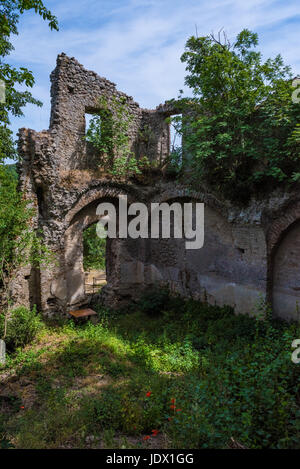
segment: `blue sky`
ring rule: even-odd
[[[198,35],[205,35],[219,30],[223,27],[231,39],[243,28],[248,28],[258,33],[260,38],[260,47],[266,57],[281,53],[286,63],[291,64],[295,75],[300,73],[300,58],[298,42],[300,26],[300,4],[299,0],[128,0],[45,0],[46,6],[59,18],[60,32],[50,31],[45,22],[31,12],[26,12],[20,21],[19,34],[13,41],[15,48],[8,59],[13,66],[27,66],[34,74],[37,80],[32,93],[45,104],[41,109],[31,105],[26,107],[24,117],[12,120],[14,131],[21,127],[33,128],[37,131],[48,128],[50,111],[50,84],[49,75],[55,66],[56,56],[62,52],[74,57],[88,69],[92,70],[116,83],[119,89],[134,97],[142,107],[151,108],[166,100],[177,96],[179,89],[183,88],[185,71],[180,59],[187,38],[194,33],[197,24]]]

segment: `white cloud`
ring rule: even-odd
[[[117,83],[119,89],[131,95],[144,107],[154,107],[165,100],[177,96],[178,90],[183,87],[184,74],[184,65],[180,61],[186,39],[195,32],[195,24],[199,35],[204,35],[224,27],[231,38],[244,27],[260,32],[262,50],[269,56],[281,52],[289,64],[299,68],[296,34],[299,30],[300,16],[300,5],[298,0],[288,0],[284,2],[269,0],[218,0],[214,1],[202,0],[84,0],[58,2],[49,0],[45,3],[57,15],[60,22],[60,33],[50,32],[40,18],[28,13],[21,24],[20,35],[14,40],[15,50],[10,57],[16,65],[29,65],[37,78],[37,85],[34,89],[34,95],[47,103],[42,110],[35,109],[31,106],[27,108],[25,118],[19,119],[15,125],[32,127],[40,130],[48,126],[50,85],[47,76],[54,67],[57,54],[63,51],[71,56],[75,56],[84,66]],[[287,21],[298,17],[298,23],[288,24]]]

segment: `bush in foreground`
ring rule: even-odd
[[[32,311],[22,305],[12,311],[10,318],[7,325],[7,334],[5,339],[7,346],[9,350],[13,350],[19,347],[23,347],[26,345],[31,343],[35,338],[37,334],[42,327],[42,322],[40,318],[37,314],[35,306]],[[3,335],[4,325],[4,319],[2,315],[1,320],[0,327],[1,335]]]

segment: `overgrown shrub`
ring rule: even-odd
[[[192,89],[193,97],[180,99],[175,103],[182,113],[182,118],[175,116],[175,123],[184,136],[184,157],[179,163],[188,166],[190,181],[193,187],[201,185],[208,186],[213,191],[237,202],[246,202],[255,193],[274,189],[280,184],[290,184],[300,180],[298,169],[299,165],[299,134],[300,104],[292,101],[292,93],[296,90],[292,86],[292,75],[290,67],[285,65],[280,54],[263,62],[261,53],[257,50],[258,42],[258,35],[245,28],[234,41],[229,41],[225,35],[217,38],[212,35],[201,37],[192,36],[187,41],[185,51],[180,60],[186,64],[187,75],[184,82]],[[184,175],[184,182],[188,181]]]
[[[149,315],[153,315],[153,316],[161,314],[165,309],[167,309],[170,303],[170,294],[168,288],[161,288],[157,286],[150,289],[144,292],[140,298],[137,307],[140,311]]]
[[[128,105],[126,98],[123,97],[119,98],[114,97],[109,100],[103,96],[99,98],[99,112],[93,116],[90,122],[85,139],[93,145],[99,156],[99,166],[108,171],[112,177],[121,178],[141,173],[136,159],[130,147],[129,133],[133,122],[133,115]]]
[[[5,441],[13,441],[17,448],[46,448],[99,446],[105,434],[110,435],[109,448],[136,447],[157,443],[164,448],[228,448],[233,440],[246,448],[300,448],[300,407],[299,402],[300,366],[291,361],[292,341],[300,336],[300,324],[272,320],[267,316],[251,317],[234,314],[232,308],[203,304],[193,300],[173,297],[163,292],[159,305],[161,313],[154,317],[149,306],[154,298],[149,291],[144,313],[135,307],[134,312],[101,316],[105,320],[95,326],[90,323],[76,327],[73,323],[50,329],[46,347],[35,346],[20,350],[12,357],[10,365],[19,376],[28,376],[35,386],[36,402],[29,408],[16,406],[11,415],[5,415],[2,428]],[[48,346],[52,339],[55,347]],[[94,443],[89,439],[92,434]]]
[[[5,339],[7,346],[9,350],[13,350],[19,347],[23,347],[28,344],[32,342],[42,327],[42,322],[36,311],[35,306],[32,311],[23,306],[21,306],[12,311],[11,315],[8,321],[7,328],[7,334]],[[4,325],[4,319],[1,314],[1,322],[0,324],[1,336],[3,335]]]

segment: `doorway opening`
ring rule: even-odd
[[[97,224],[95,222],[83,231],[83,262],[85,285],[85,294],[88,295],[99,293],[103,286],[107,284],[106,275],[106,247],[107,241],[105,238],[101,238],[97,235],[96,228]]]

